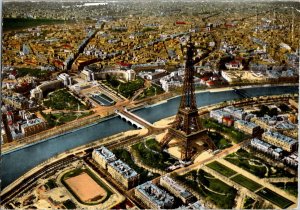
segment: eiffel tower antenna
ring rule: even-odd
[[[258,11],[257,2],[256,4],[256,37],[258,33]]]
[[[291,28],[292,32],[291,46],[293,47],[294,39],[294,21],[295,17],[294,12],[294,7],[292,7],[292,30]]]

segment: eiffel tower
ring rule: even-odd
[[[199,118],[195,95],[194,76],[194,65],[200,61],[200,58],[197,57],[193,59],[195,52],[195,47],[190,38],[187,44],[186,61],[184,79],[182,94],[179,109],[171,128],[169,128],[167,133],[164,137],[160,144],[162,149],[168,146],[170,147],[177,146],[180,148],[182,160],[190,160],[195,153],[199,153],[206,149],[215,149],[216,147],[212,141],[207,134],[207,130],[203,128]],[[175,142],[170,142],[174,139]],[[195,144],[197,140],[198,144]]]

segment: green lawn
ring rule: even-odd
[[[271,183],[277,187],[286,191],[292,195],[296,196],[297,198],[298,194],[298,182],[288,182],[286,183],[281,182],[277,183]]]
[[[75,169],[71,171],[70,171],[65,174],[64,174],[62,179],[65,180],[65,179],[77,176],[84,172],[84,170],[80,169]]]
[[[239,174],[230,179],[237,183],[243,186],[251,191],[255,191],[262,187],[261,185],[242,175]]]
[[[227,177],[229,177],[237,173],[237,172],[231,169],[216,161],[215,161],[213,162],[212,162],[206,165],[206,166],[210,168]]]
[[[153,96],[158,95],[164,92],[164,91],[160,86],[152,85],[152,86],[144,90],[143,93],[141,93],[138,97],[139,100],[142,99]]]
[[[208,136],[212,139],[214,143],[217,147],[219,149],[224,149],[229,147],[232,146],[231,142],[227,139],[223,137],[224,136],[219,133],[215,132],[208,132]]]
[[[231,187],[220,180],[216,178],[214,178],[211,174],[207,173],[202,170],[201,169],[197,175],[197,171],[192,171],[184,175],[180,175],[173,174],[174,178],[183,184],[190,187],[194,190],[196,191],[203,197],[207,200],[212,202],[213,203],[219,208],[225,209],[229,209],[233,208],[235,202],[234,200],[236,196],[237,191],[232,187]],[[213,191],[210,191],[203,186],[205,186],[208,188]],[[214,191],[216,192],[211,192]]]
[[[287,208],[288,207],[293,204],[293,202],[285,198],[270,190],[270,189],[265,188],[256,193],[265,199],[273,203],[279,207],[283,209]]]
[[[76,112],[63,113],[59,113],[53,114],[52,113],[46,114],[42,112],[40,112],[47,122],[50,127],[58,126],[77,119],[91,115],[93,113],[92,111],[90,112],[82,113],[78,114],[78,117]]]
[[[272,166],[266,161],[262,159],[257,157],[252,153],[250,153],[243,149],[239,149],[236,153],[233,153],[226,156],[225,159],[226,160],[251,173],[261,178],[270,177],[293,177],[296,176],[292,174],[285,170],[281,168]]]
[[[230,156],[226,156],[225,159],[226,160],[235,165],[236,165],[241,168],[261,178],[267,177],[267,169],[266,167],[262,165],[260,166],[250,165],[248,159],[240,159],[237,157],[234,159],[233,160]]]
[[[78,115],[77,117],[77,113],[73,112],[69,112],[71,113],[65,113],[53,114],[54,117],[59,124],[64,124],[64,123],[72,121],[78,118],[78,119],[82,117],[84,117],[90,115],[89,111],[88,113],[78,113]]]
[[[212,119],[202,119],[203,126],[206,128],[211,128],[224,133],[228,135],[234,143],[238,143],[243,141],[244,140],[248,137],[245,133],[239,131],[232,127],[228,127],[219,123],[216,121]]]
[[[246,197],[244,201],[243,209],[262,209],[262,205],[261,202],[260,202],[257,200],[255,200],[250,197]]]
[[[60,89],[49,94],[47,98],[43,101],[44,105],[55,110],[70,110],[77,111],[79,106],[79,110],[85,110],[88,108],[83,104],[76,98],[72,95],[65,89]]]
[[[118,160],[119,159],[120,159],[127,164],[138,173],[140,174],[140,183],[144,183],[145,182],[153,179],[159,176],[159,174],[155,174],[149,173],[149,171],[136,165],[133,160],[132,161],[131,155],[127,150],[123,149],[116,149],[112,151],[116,156]]]
[[[116,77],[111,77],[108,75],[107,77],[106,75],[106,80],[104,81],[104,85],[105,84],[113,89],[124,96],[124,97],[129,98],[133,96],[135,92],[144,87],[144,81],[143,79],[138,77],[135,80],[123,83],[119,81]]]
[[[145,142],[144,141],[136,144],[131,147],[136,151],[136,152],[141,161],[146,165],[151,166],[149,167],[156,168],[162,170],[164,170],[176,162],[177,160],[171,157],[168,153],[161,151],[159,144],[155,139],[150,139]]]
[[[161,152],[161,148],[157,141],[154,139],[148,139],[145,143],[145,144],[148,148],[157,152]]]
[[[41,79],[49,79],[50,74],[49,71],[43,71],[39,69],[23,68],[19,68],[15,70],[17,70],[17,76],[19,77],[23,77],[27,75]]]
[[[136,80],[125,83],[121,83],[118,88],[119,92],[124,96],[127,98],[129,98],[133,96],[135,92],[144,87],[144,80],[140,78],[137,78]]]

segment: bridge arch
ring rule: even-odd
[[[115,112],[118,116],[119,117],[124,121],[125,121],[134,127],[140,129],[144,128],[143,124],[142,126],[139,122],[137,122],[133,119],[132,119],[124,114],[125,113],[121,113],[119,110],[115,110]]]

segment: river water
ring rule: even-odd
[[[1,175],[2,181],[2,189],[4,188],[26,172],[42,162],[50,158],[67,150],[92,142],[96,140],[122,132],[127,131],[134,128],[117,117],[113,117],[72,131],[45,140],[2,155]],[[179,106],[180,96],[169,100],[165,103],[150,107],[137,110],[133,112],[151,123],[176,114]],[[231,90],[227,91],[217,92],[201,92],[196,94],[198,106],[203,106],[220,102],[241,98],[242,97]],[[266,95],[272,95],[288,93],[298,93],[298,86],[279,86],[277,87],[271,87],[247,88],[242,90],[247,96],[252,97]]]

